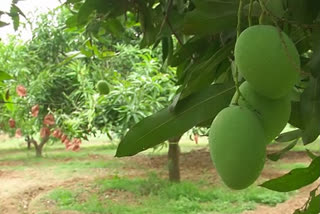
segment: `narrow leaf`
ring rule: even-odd
[[[213,53],[214,54],[211,53],[212,56],[198,64],[195,64],[195,66],[190,68],[190,71],[188,71],[189,79],[188,77],[185,83],[184,83],[187,87],[183,88],[181,96],[181,98],[183,98],[210,85],[216,77],[216,73],[218,65],[229,58],[227,57],[231,55],[231,51],[234,47],[234,43],[230,42]]]
[[[313,142],[317,139],[320,133],[320,98],[320,76],[316,79],[312,77],[311,76],[309,86],[306,88],[301,96],[301,112],[304,124],[305,124],[305,128],[302,134],[302,138],[305,145]]]
[[[320,164],[320,157],[316,157],[307,168],[298,168],[294,169],[287,174],[278,178],[267,181],[260,185],[261,186],[266,188],[272,190],[280,192],[287,192],[299,189],[300,188],[310,184],[317,180],[320,176],[320,172],[319,168]]]
[[[289,142],[296,139],[301,137],[302,133],[302,131],[300,129],[296,129],[294,130],[280,134],[275,140],[277,142]]]
[[[270,154],[267,155],[268,159],[273,160],[271,161],[276,161],[280,159],[285,153],[289,151],[297,144],[298,140],[299,139],[297,139],[281,150],[277,152]]]
[[[194,126],[202,122],[214,117],[224,108],[228,106],[235,91],[233,84],[215,84],[182,100],[177,104],[173,112],[166,108],[144,119],[130,129],[119,145],[116,153],[116,157],[131,156],[136,154],[149,148],[151,148],[159,144],[172,137],[177,136],[182,134]]]
[[[202,10],[196,9],[186,14],[184,22],[183,29],[184,33],[193,35],[197,34],[198,35],[203,35],[214,34],[226,30],[234,29],[237,24],[237,12],[236,8],[230,8],[226,10],[220,10],[216,8],[212,8],[211,12],[204,11]]]
[[[288,122],[290,124],[294,126],[303,130],[304,128],[304,124],[301,111],[301,103],[299,102],[291,102],[291,111],[290,118]],[[300,94],[299,97],[300,99]]]
[[[3,27],[8,25],[8,23],[1,21],[0,22],[0,27]]]

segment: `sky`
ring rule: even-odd
[[[44,13],[62,4],[57,0],[22,0],[18,2],[18,6],[27,17],[28,18],[32,20],[34,16],[35,16],[40,13]],[[1,16],[1,21],[4,21],[8,23],[10,22],[11,24],[7,26],[0,28],[0,38],[4,41],[8,40],[7,39],[9,34],[16,34],[18,33],[14,31],[13,26],[9,17],[5,15]],[[8,12],[10,9],[10,5],[12,1],[13,0],[0,0],[1,1],[0,6],[0,11],[4,11]],[[27,29],[21,30],[21,39],[26,40],[30,39],[31,37],[31,31],[29,26]],[[22,20],[22,22],[27,22],[24,20]]]

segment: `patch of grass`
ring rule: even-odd
[[[254,210],[257,204],[265,204],[270,206],[274,206],[278,203],[284,202],[290,195],[286,193],[278,193],[262,188],[254,186],[242,191],[234,191],[230,190],[225,187],[217,187],[200,182],[196,183],[186,181],[179,183],[171,183],[166,180],[161,179],[152,173],[148,178],[136,178],[132,179],[126,178],[121,178],[117,176],[112,179],[101,179],[97,180],[94,186],[98,190],[89,197],[89,199],[82,203],[77,202],[66,208],[88,213],[122,213],[126,214],[153,213],[155,214],[160,212],[164,214],[168,214],[175,213],[179,214],[214,213],[240,213],[246,210]],[[109,200],[104,197],[107,192],[114,190],[120,190],[116,194],[121,194],[125,192],[129,192],[133,194],[132,199],[128,198],[121,201],[115,200],[116,201]]]
[[[76,203],[72,206],[69,207],[73,209],[72,210],[80,211],[86,213],[106,213],[107,207],[106,209],[106,204],[104,204],[98,199],[97,195],[93,194],[88,198],[86,202],[82,203]]]
[[[51,191],[49,195],[47,196],[52,200],[54,200],[57,204],[58,206],[62,207],[62,208],[71,206],[72,205],[76,202],[76,195],[72,192],[70,190],[64,189],[56,189],[52,191]]]
[[[105,191],[111,189],[128,191],[137,195],[150,195],[157,194],[159,190],[163,189],[167,184],[167,182],[158,178],[155,173],[151,173],[147,179],[139,178],[132,179],[126,178],[121,178],[117,176],[110,180],[106,179],[98,180],[97,182],[101,191]]]

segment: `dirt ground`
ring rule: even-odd
[[[58,187],[66,187],[75,185],[79,183],[89,183],[98,177],[106,177],[109,169],[98,169],[95,175],[90,174],[74,175],[67,179],[62,179],[52,171],[44,169],[40,169],[35,166],[22,170],[13,170],[15,171],[6,170],[0,171],[0,214],[22,214],[27,213],[29,214],[36,213],[33,205],[33,201],[49,191]],[[201,149],[182,154],[180,159],[181,167],[181,177],[185,180],[198,180],[204,176],[214,183],[219,181],[217,174],[211,162],[209,152],[205,149]],[[134,162],[142,167],[140,169],[134,168],[129,164],[125,164],[122,171],[129,176],[145,176],[145,168],[153,167],[161,177],[167,177],[167,171],[165,167],[167,160],[167,156],[153,156],[137,155],[137,156],[121,159],[125,163],[130,163]],[[296,209],[301,207],[305,202],[309,195],[310,191],[320,184],[319,179],[317,182],[302,189],[293,197],[284,203],[279,204],[275,207],[259,206],[256,210],[244,213],[247,214],[290,214]],[[302,152],[289,152],[281,161],[289,163],[305,162],[309,163],[310,159]],[[268,160],[260,179],[267,179],[277,177],[286,172],[277,170],[271,167],[272,163]],[[12,166],[12,164],[19,165],[19,162],[0,162],[0,166]],[[112,160],[112,157],[89,156],[87,160],[94,159],[104,158]],[[63,211],[56,212],[60,214],[74,214],[77,212]],[[61,161],[67,162],[70,160],[66,159]]]

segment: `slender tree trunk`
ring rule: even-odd
[[[179,163],[180,149],[178,143],[181,137],[182,136],[177,136],[179,137],[175,137],[168,140],[169,141],[168,160],[169,178],[170,181],[173,182],[180,182],[180,172]]]
[[[38,142],[32,138],[31,139],[30,141],[32,142],[35,148],[36,156],[37,157],[42,157],[42,153],[43,147],[48,140],[49,140],[49,136],[42,138],[40,142],[40,144],[38,144]]]
[[[36,146],[35,149],[36,153],[36,157],[42,157],[42,147],[38,146]]]
[[[31,142],[29,141],[27,141],[27,149],[30,150],[31,148]]]
[[[31,140],[29,136],[28,135],[25,139],[25,140],[27,144],[27,149],[30,150],[31,148],[32,141]]]

